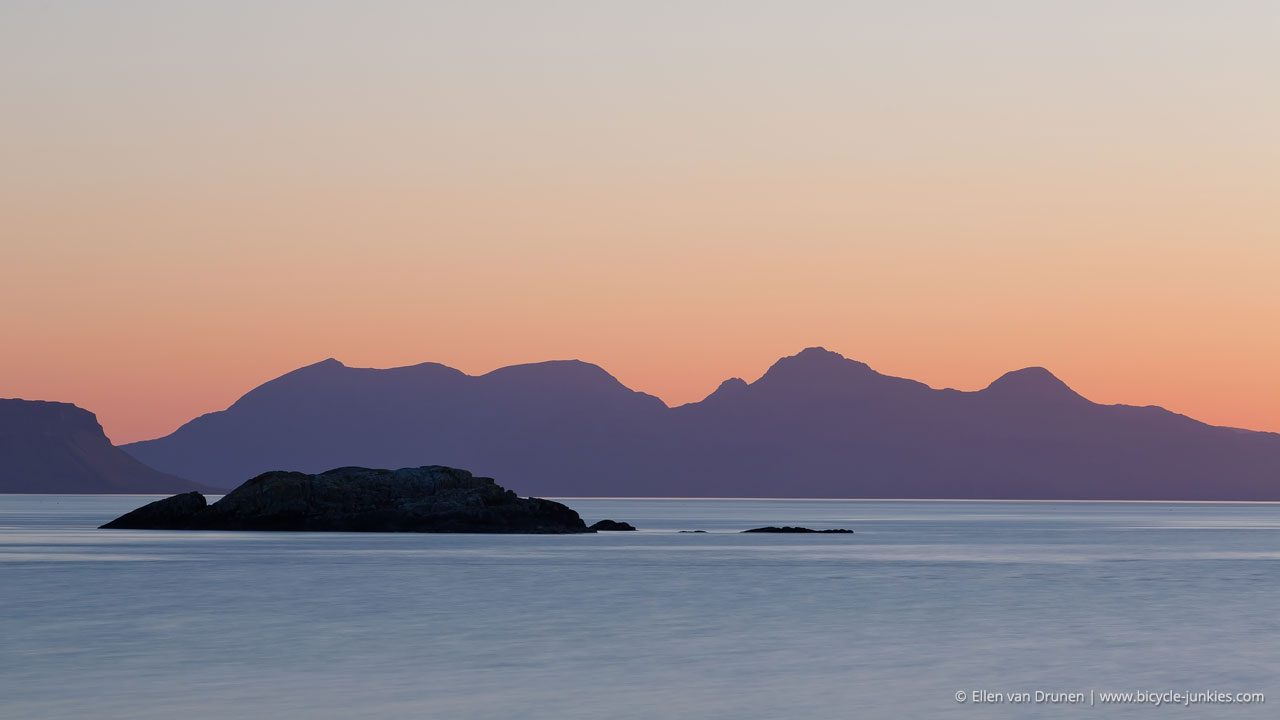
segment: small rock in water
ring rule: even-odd
[[[793,526],[784,526],[780,527],[772,526],[743,530],[742,533],[811,533],[834,534],[853,534],[852,530],[845,529],[841,528],[817,530],[803,527]]]
[[[600,531],[634,531],[637,529],[634,526],[626,522],[616,521],[609,519],[603,519],[588,527],[589,530]]]

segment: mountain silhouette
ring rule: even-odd
[[[93,414],[72,404],[18,399],[0,399],[0,493],[165,493],[201,489],[193,483],[152,469],[110,443]]]
[[[283,468],[311,473],[338,466],[403,467],[429,463],[468,467],[522,493],[558,496],[650,496],[1259,500],[1280,498],[1280,435],[1211,426],[1160,408],[1097,404],[1085,399],[1043,367],[1009,372],[978,392],[938,389],[912,380],[888,376],[820,347],[780,359],[757,381],[727,380],[702,401],[671,408],[652,396],[630,390],[598,366],[573,360],[512,366],[474,377],[435,363],[383,370],[350,368],[332,359],[296,370],[256,388],[226,410],[198,417],[168,436],[124,447],[151,466],[218,487],[229,487],[266,470]]]

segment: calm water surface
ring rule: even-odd
[[[798,718],[1280,717],[1280,505],[696,500],[569,500],[588,522],[606,517],[634,522],[642,532],[580,536],[485,536],[97,531],[93,527],[153,498],[96,496],[0,496],[0,718],[344,718],[538,719],[545,718]],[[1268,694],[1264,705],[1173,707],[956,703],[957,690],[994,692],[1176,690],[1258,691]],[[853,536],[738,535],[736,531],[768,523],[852,528]]]

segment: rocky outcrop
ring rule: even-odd
[[[589,529],[595,531],[634,531],[637,529],[634,526],[626,522],[615,521],[610,519],[603,519],[590,526]]]
[[[557,502],[535,498],[523,498],[495,483],[492,478],[476,477],[464,470],[440,466],[388,470],[347,467],[316,474],[272,471],[249,480],[210,506],[199,493],[188,493],[149,504],[101,527],[115,529],[160,529],[304,531],[504,533],[581,533],[590,531],[576,512]]]
[[[852,534],[854,531],[839,528],[835,529],[830,529],[816,530],[804,527],[792,526],[784,526],[780,527],[772,526],[767,526],[741,531],[744,533],[808,533],[831,534]]]
[[[207,503],[203,495],[197,492],[187,492],[147,504],[116,519],[101,527],[108,529],[184,529],[192,518],[206,509]]]

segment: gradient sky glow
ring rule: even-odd
[[[932,385],[977,389],[1008,369],[1042,364],[1095,401],[1161,405],[1216,423],[1280,431],[1280,3],[1143,1],[797,2],[6,2],[0,17],[0,395],[72,401],[96,412],[115,442],[155,437],[280,373],[333,355],[350,365],[387,366],[434,360],[474,373],[517,362],[575,357],[601,364],[630,386],[678,403],[699,399],[730,375],[754,379],[776,358],[816,344]]]

